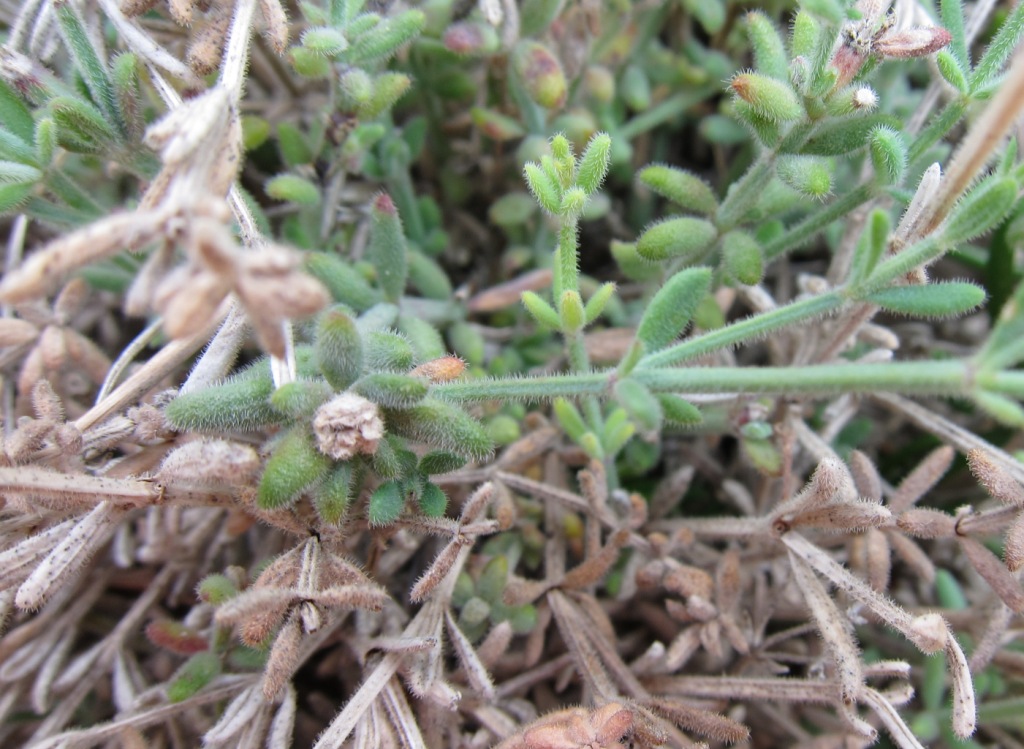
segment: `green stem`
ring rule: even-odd
[[[694,393],[757,393],[783,395],[825,396],[840,393],[865,393],[888,392],[918,395],[969,395],[977,388],[1018,397],[1024,396],[1024,372],[985,373],[976,371],[970,362],[959,360],[885,363],[870,365],[858,363],[827,364],[792,367],[722,367],[658,368],[635,371],[632,376],[655,392]],[[576,373],[556,376],[502,380],[483,380],[435,385],[433,393],[458,402],[500,399],[545,400],[557,397],[596,396],[606,393],[616,377],[613,370],[597,373]]]
[[[784,234],[766,245],[764,249],[766,260],[770,260],[799,247],[829,226],[833,222],[846,216],[858,207],[872,198],[874,194],[874,184],[866,183],[847,193],[791,228]]]
[[[640,135],[668,122],[675,120],[683,115],[687,110],[708,98],[715,91],[710,87],[701,87],[694,90],[675,94],[665,99],[644,112],[633,117],[613,134],[617,137],[630,141]]]
[[[559,233],[558,246],[556,250],[558,267],[558,281],[554,300],[557,310],[560,303],[560,297],[563,291],[579,291],[579,277],[577,251],[577,223],[574,219],[563,218]]]
[[[912,164],[937,142],[949,132],[966,113],[968,104],[967,100],[961,98],[949,102],[929,123],[920,133],[911,145],[908,154],[908,163]]]
[[[731,323],[726,327],[711,331],[663,350],[644,357],[637,367],[644,368],[660,367],[679,364],[731,346],[762,337],[782,328],[836,311],[845,301],[837,290],[829,293],[798,301],[771,311],[755,315],[744,320]]]
[[[389,182],[393,200],[398,208],[399,214],[406,228],[406,233],[409,238],[421,245],[425,237],[425,231],[420,213],[417,199],[406,164],[395,163],[392,167]]]
[[[764,188],[773,176],[772,166],[776,156],[775,152],[764,152],[739,181],[731,187],[716,214],[716,223],[721,234],[740,224],[761,195]]]
[[[868,393],[882,391],[922,395],[945,395],[964,394],[968,387],[968,365],[962,361],[926,361],[867,365],[856,363],[814,365],[794,367],[727,367],[650,369],[636,372],[633,376],[656,392],[706,393],[753,392],[786,395],[826,395],[840,393]]]

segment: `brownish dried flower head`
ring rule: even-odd
[[[339,460],[345,460],[357,454],[372,454],[376,452],[378,444],[384,433],[384,425],[377,408],[376,404],[358,395],[346,392],[337,396],[320,407],[316,413],[313,424],[319,450],[326,455]]]

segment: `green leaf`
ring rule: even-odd
[[[358,108],[357,113],[360,118],[365,120],[374,119],[393,107],[409,90],[412,85],[412,81],[405,73],[389,72],[378,75],[374,81],[371,97],[365,104]],[[416,153],[415,149],[410,149],[414,158]]]
[[[106,68],[92,42],[73,4],[68,2],[62,2],[54,6],[61,35],[68,47],[75,62],[75,68],[82,76],[93,100],[102,112],[111,132],[122,136],[126,134],[127,129],[118,105],[117,95]]]
[[[314,156],[304,134],[294,125],[286,122],[278,123],[277,132],[278,148],[285,163],[290,167],[294,167],[312,162]]]
[[[552,330],[558,330],[561,326],[561,320],[558,313],[544,300],[534,292],[530,291],[524,291],[521,296],[523,304],[536,321],[542,325]]]
[[[522,0],[520,11],[520,32],[523,37],[535,36],[540,34],[549,27],[563,7],[565,0]]]
[[[508,558],[504,555],[498,555],[491,559],[484,567],[477,582],[476,589],[477,595],[491,605],[503,603],[503,595],[508,582],[509,569]]]
[[[173,675],[167,688],[167,698],[170,703],[179,703],[193,696],[220,674],[221,670],[221,664],[219,656],[212,652],[203,652],[192,655]]]
[[[341,308],[334,308],[325,312],[318,320],[315,349],[317,361],[320,370],[334,389],[340,391],[345,389],[358,378],[362,370],[363,359],[361,339],[355,323]]]
[[[0,214],[11,212],[21,208],[28,199],[32,191],[33,186],[28,184],[9,184],[7,185],[0,185]]]
[[[0,160],[0,185],[31,185],[42,179],[42,172],[37,168],[13,161]]]
[[[470,364],[476,366],[480,366],[484,363],[485,347],[485,340],[478,326],[463,321],[459,321],[451,325],[448,330],[448,337],[452,350]]]
[[[758,242],[746,232],[736,231],[729,231],[722,239],[722,261],[724,269],[739,283],[747,285],[755,285],[761,281],[764,271],[764,260],[762,248]]]
[[[602,285],[591,295],[586,304],[584,309],[585,317],[585,324],[589,325],[599,317],[604,310],[609,301],[613,298],[616,288],[615,283],[609,282]]]
[[[557,182],[540,166],[531,162],[524,165],[524,176],[528,187],[540,206],[548,213],[552,215],[558,215],[561,210],[562,194]]]
[[[517,139],[526,135],[526,130],[521,123],[510,117],[488,108],[474,107],[470,111],[470,118],[474,124],[478,128],[488,137],[498,142],[504,142]]]
[[[867,296],[864,300],[877,305],[890,312],[923,317],[949,317],[961,315],[978,307],[984,302],[986,294],[983,288],[967,282],[943,282],[919,286],[902,286],[889,288]]]
[[[1024,4],[1018,3],[1000,26],[996,34],[979,60],[970,77],[970,89],[972,94],[977,94],[988,86],[1001,71],[1005,62],[1010,56],[1024,33]]]
[[[174,428],[183,432],[254,431],[262,427],[283,422],[283,416],[272,407],[269,399],[274,389],[267,362],[261,361],[227,379],[224,383],[178,396],[165,409],[165,416]]]
[[[782,155],[777,162],[777,173],[781,181],[804,196],[817,200],[822,200],[832,193],[832,176],[835,168],[828,160],[821,157],[800,155]]]
[[[850,153],[866,146],[874,129],[880,125],[885,125],[897,130],[901,125],[900,120],[892,115],[874,113],[865,115],[830,118],[819,122],[812,126],[799,126],[793,129],[780,147],[780,151],[791,153],[796,152],[807,155],[822,156],[836,156]],[[813,135],[807,136],[813,126]]]
[[[257,504],[261,509],[272,510],[290,505],[302,491],[322,480],[331,468],[332,461],[317,450],[305,426],[298,426],[289,431],[277,442],[267,463],[258,488]]]
[[[364,376],[356,382],[352,389],[366,398],[386,408],[401,409],[409,408],[417,404],[425,398],[429,389],[427,383],[420,378],[394,373],[380,372]]]
[[[115,143],[118,137],[115,131],[97,108],[80,99],[64,96],[58,96],[51,100],[48,105],[57,129],[58,140],[61,146],[71,151],[91,153],[103,150]]]
[[[314,26],[306,29],[302,34],[301,42],[304,47],[315,53],[329,57],[333,57],[345,50],[348,46],[348,42],[344,35],[337,29],[330,26]]]
[[[417,362],[425,362],[442,357],[447,353],[444,342],[436,327],[426,320],[412,315],[401,315],[398,320],[398,328],[411,343]]]
[[[419,498],[419,505],[422,512],[428,517],[438,518],[444,516],[447,507],[448,499],[443,490],[435,484],[428,482],[424,487]]]
[[[277,200],[308,206],[317,205],[321,199],[321,194],[319,188],[311,182],[301,177],[291,174],[282,174],[270,179],[266,184],[265,188],[267,195]]]
[[[675,340],[689,323],[698,305],[708,292],[711,280],[711,270],[707,268],[689,268],[676,273],[658,292],[648,305],[637,329],[637,339],[643,343],[647,352],[652,353],[663,348]]]
[[[655,396],[647,387],[635,380],[627,378],[616,383],[614,387],[615,398],[637,425],[647,433],[656,433],[660,431],[663,418],[663,414],[659,400]]]
[[[562,330],[567,334],[572,334],[582,329],[585,323],[585,311],[579,292],[574,290],[565,290],[559,300],[559,312]]]
[[[355,481],[355,473],[350,462],[336,464],[331,470],[327,477],[316,489],[313,495],[313,504],[321,521],[327,525],[337,527],[343,520],[352,497]]]
[[[319,407],[329,399],[334,393],[329,384],[322,380],[299,380],[282,385],[272,395],[270,401],[272,406],[284,415],[296,419],[309,419]]]
[[[951,39],[949,48],[959,67],[962,71],[970,71],[970,61],[964,26],[964,11],[961,0],[940,0],[939,5],[941,25],[950,33]]]
[[[884,125],[880,125],[872,130],[869,141],[870,154],[875,173],[880,178],[885,180],[887,184],[898,185],[902,183],[907,166],[908,158],[908,148],[901,134],[897,131]]]
[[[691,173],[678,168],[662,165],[653,165],[645,168],[638,175],[639,181],[660,195],[670,200],[686,210],[705,215],[713,215],[718,207],[718,202],[711,188],[702,180]]]
[[[681,426],[693,426],[699,424],[703,421],[703,417],[699,409],[687,400],[677,395],[664,393],[656,395],[666,422]]]
[[[371,331],[363,334],[364,361],[366,371],[373,372],[385,371],[406,372],[412,368],[415,361],[415,354],[408,340],[403,336],[397,333],[384,331]]]
[[[556,398],[553,404],[553,409],[556,417],[559,423],[567,435],[574,441],[579,443],[583,435],[588,429],[577,407],[570,401],[564,398]]]
[[[759,72],[784,81],[789,79],[789,61],[783,40],[775,26],[763,12],[753,11],[746,15],[748,37],[754,53],[755,69]]]
[[[819,46],[821,34],[821,24],[809,13],[801,8],[794,17],[791,29],[790,45],[793,57],[803,57],[809,60],[815,57]]]
[[[723,28],[726,20],[726,3],[722,0],[683,0],[683,4],[699,23],[707,34],[715,35]]]
[[[323,252],[311,252],[306,255],[305,269],[312,275],[325,285],[335,300],[349,306],[357,312],[363,312],[382,300],[380,292],[372,288],[363,276],[349,264],[334,254]]]
[[[26,143],[31,143],[34,138],[35,124],[31,113],[21,96],[4,81],[0,78],[0,122],[12,133]]]
[[[399,49],[418,35],[422,31],[426,18],[421,10],[406,10],[375,25],[373,29],[361,34],[353,34],[351,27],[349,32],[350,46],[341,56],[343,60],[353,65],[357,65],[388,58],[396,54]]]
[[[576,176],[576,183],[589,197],[599,189],[605,178],[610,164],[611,138],[605,133],[597,133],[591,139],[579,160]]]
[[[851,281],[855,283],[867,278],[873,271],[887,246],[889,233],[891,226],[888,214],[879,208],[872,212],[867,229],[863,232],[855,252]]]
[[[650,80],[643,68],[636,64],[628,64],[623,71],[621,82],[617,89],[620,93],[623,101],[629,109],[635,112],[643,112],[651,108],[653,97]]]
[[[945,80],[958,91],[963,94],[968,94],[969,83],[966,76],[957,59],[953,54],[946,50],[940,50],[936,55],[936,62],[940,73]]]
[[[448,301],[452,298],[453,292],[447,273],[435,260],[418,251],[410,249],[407,254],[408,262],[408,280],[425,298]]]
[[[418,470],[426,476],[449,473],[457,470],[465,465],[466,459],[461,456],[445,451],[431,451],[424,455],[419,461]]]
[[[368,251],[368,257],[376,268],[378,281],[388,300],[394,302],[401,298],[405,288],[408,271],[408,248],[396,206],[388,193],[380,193],[375,199],[372,207]]]
[[[289,50],[288,55],[292,65],[297,73],[304,77],[314,79],[327,78],[331,73],[333,68],[330,60],[326,57],[304,47],[293,46]]]
[[[46,165],[50,162],[43,162],[38,159],[36,150],[31,146],[31,141],[27,142],[9,131],[0,127],[0,158],[35,166],[40,165]],[[52,126],[52,121],[48,119]]]
[[[401,513],[405,503],[405,494],[401,482],[392,480],[380,485],[372,494],[369,500],[367,514],[368,520],[371,526],[376,527],[386,525],[395,521]]]
[[[406,437],[473,460],[483,460],[490,456],[493,450],[493,444],[481,424],[455,405],[431,398],[427,398],[412,408],[405,410],[386,410],[386,420],[389,430]]]
[[[960,244],[994,229],[1010,212],[1017,200],[1019,187],[1014,179],[1009,177],[991,177],[976,187],[955,207],[942,230],[943,238],[951,244]]]
[[[696,260],[708,250],[717,238],[718,232],[715,226],[706,220],[687,217],[669,218],[650,227],[637,240],[637,252],[645,259],[654,261],[672,258],[679,258],[685,262]]]
[[[740,73],[731,80],[730,86],[736,96],[751,106],[757,113],[771,121],[791,121],[804,117],[805,111],[800,99],[787,82],[756,73]]]
[[[624,275],[631,280],[641,282],[652,280],[661,276],[661,267],[643,257],[637,252],[636,243],[627,243],[612,239],[610,245],[610,249],[613,257]]]

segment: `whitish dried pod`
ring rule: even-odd
[[[67,534],[48,554],[18,589],[15,599],[16,606],[25,610],[35,610],[42,606],[56,590],[68,582],[79,573],[91,557],[106,541],[113,530],[115,521],[124,514],[125,509],[113,507],[109,502],[101,502],[95,509],[79,520]]]
[[[794,575],[835,667],[843,702],[854,705],[864,685],[860,654],[852,636],[852,627],[849,621],[840,611],[808,563],[791,551],[789,557]]]
[[[889,499],[888,505],[893,514],[898,514],[908,509],[928,492],[942,477],[950,467],[955,456],[955,451],[952,447],[945,445],[934,450],[907,476],[903,480]]]
[[[850,453],[849,463],[855,486],[857,491],[862,498],[874,501],[881,501],[882,495],[882,489],[881,478],[876,467],[867,455],[857,449]]]
[[[662,580],[662,584],[667,591],[687,597],[694,595],[710,599],[714,590],[714,581],[711,575],[696,566],[678,564],[673,560],[668,560],[668,567]]]
[[[2,318],[0,322],[0,347],[11,347],[23,345],[33,342],[39,335],[39,330],[36,325],[24,320],[13,318]]]
[[[967,455],[969,467],[972,473],[990,495],[1005,503],[1024,508],[1024,488],[1001,468],[985,451],[978,449],[971,449]]]
[[[876,528],[887,524],[892,518],[890,511],[876,502],[847,501],[833,503],[819,507],[815,507],[799,514],[790,522],[791,527],[806,526],[832,532],[845,532],[858,533],[870,528]]]
[[[906,533],[915,537],[929,539],[950,537],[956,534],[957,519],[953,516],[939,510],[927,508],[913,508],[901,513],[897,519],[897,526]]]
[[[1004,540],[1004,560],[1007,567],[1011,572],[1018,572],[1024,565],[1024,514],[1019,514],[1007,530]]]
[[[982,544],[972,538],[960,535],[957,539],[966,557],[973,567],[985,580],[1002,601],[1012,610],[1016,613],[1024,612],[1024,593],[1018,580],[997,557]]]
[[[158,476],[161,480],[169,483],[176,482],[232,487],[251,482],[257,477],[262,464],[258,454],[251,446],[219,439],[193,440],[172,450],[162,461]]]

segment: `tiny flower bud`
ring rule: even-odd
[[[566,79],[560,63],[551,51],[539,42],[523,41],[518,44],[513,52],[512,59],[513,68],[520,78],[528,94],[535,102],[548,109],[557,109],[564,105],[568,90]]]
[[[758,114],[770,120],[777,121],[795,120],[804,116],[804,109],[797,95],[786,83],[757,73],[743,73],[733,78],[730,87],[739,98],[751,105]]]

